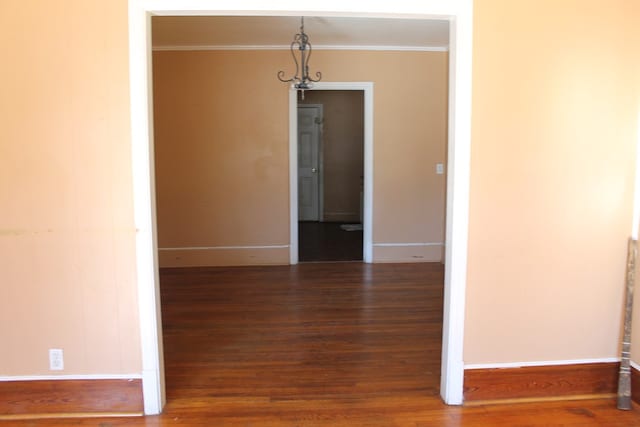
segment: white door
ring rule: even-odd
[[[298,197],[299,221],[320,221],[320,155],[319,151],[320,145],[320,128],[322,109],[321,105],[298,105]]]

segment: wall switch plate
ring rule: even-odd
[[[63,370],[64,368],[63,349],[49,349],[49,370]]]
[[[436,173],[439,174],[444,174],[444,167],[443,163],[437,163],[436,166]]]

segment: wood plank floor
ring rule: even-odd
[[[303,264],[293,267],[214,268],[164,270],[161,276],[168,404],[163,415],[146,417],[11,421],[0,424],[20,426],[203,426],[240,427],[385,426],[640,426],[639,408],[624,412],[615,409],[615,402],[609,399],[466,407],[445,406],[438,397],[443,284],[443,267],[439,264],[388,264],[337,263],[333,264]]]
[[[438,390],[440,364],[443,272],[439,265],[390,265],[370,266],[360,263],[342,263],[289,267],[277,267],[203,270],[200,274],[191,270],[185,274],[179,270],[165,271],[162,279],[166,370],[169,400],[206,396],[228,397],[249,396],[269,399],[350,398],[354,396],[371,397],[393,393],[417,393],[435,396]]]

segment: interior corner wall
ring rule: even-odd
[[[26,2],[19,0],[3,0],[0,15],[0,38],[4,41],[0,49],[4,64],[0,70],[0,258],[0,378],[70,375],[141,375],[139,326],[135,264],[129,95],[127,0],[73,0]],[[48,351],[52,348],[64,350],[64,371],[50,371]]]
[[[299,100],[299,104],[318,104],[323,106],[323,115],[321,136],[323,191],[323,220],[327,222],[344,222],[359,223],[362,217],[361,210],[361,201],[364,177],[364,91],[357,91],[315,90],[305,92],[305,100]]]
[[[619,358],[627,240],[630,234],[640,98],[639,37],[640,10],[638,2],[615,0],[605,4],[599,1],[479,0],[474,2],[473,97],[470,209],[464,359],[467,365],[561,361],[609,361]]]
[[[289,264],[288,86],[276,79],[277,72],[292,65],[289,51],[154,51],[154,108],[159,259],[162,267],[212,265]],[[447,133],[448,53],[438,52],[315,51],[311,67],[323,71],[323,81],[374,81],[374,191],[373,222],[374,262],[440,261],[444,236],[446,175],[436,175],[436,163],[445,163]]]

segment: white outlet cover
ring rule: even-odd
[[[49,370],[64,370],[64,366],[63,351],[62,349],[49,349]]]
[[[439,174],[444,174],[444,167],[443,163],[437,163],[436,166],[436,173]]]

